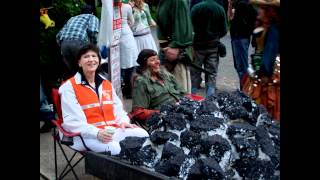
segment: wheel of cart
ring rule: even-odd
[[[85,156],[88,151],[91,151],[86,145],[80,133],[70,133],[63,129],[61,125],[63,121],[62,114],[60,98],[57,88],[53,88],[51,94],[52,99],[54,106],[54,108],[58,116],[58,119],[52,121],[55,126],[53,133],[54,147],[55,170],[55,176],[57,180],[63,179],[66,175],[72,172],[75,178],[75,179],[79,179],[74,169],[78,164]],[[61,173],[58,176],[57,161],[57,143],[59,147],[59,148],[62,152],[64,157],[67,162],[67,163]],[[76,136],[80,137],[81,140],[83,144],[86,149],[85,151],[79,151],[72,148],[71,147],[73,144],[73,137],[77,137]],[[64,149],[63,149],[62,145],[64,145],[73,150],[74,152],[71,157],[67,156]],[[80,154],[81,158],[72,164],[72,160],[73,161],[76,154]],[[62,139],[60,139],[59,132],[60,131],[63,135]]]

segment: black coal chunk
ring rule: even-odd
[[[216,98],[219,105],[222,109],[223,111],[225,107],[231,107],[229,106],[233,107],[240,106],[242,105],[242,101],[238,94],[234,92],[222,92],[218,93]]]
[[[219,106],[222,107],[233,103],[229,100],[231,100],[231,96],[229,92],[224,92],[226,91],[217,93],[216,97],[214,98],[215,97],[210,97],[207,99],[216,99],[218,103]]]
[[[280,141],[280,125],[276,124],[277,123],[273,123],[268,127],[268,131],[272,136],[273,137],[279,141]]]
[[[275,169],[280,169],[280,146],[277,145],[273,143],[273,142],[269,135],[266,125],[259,125],[257,128],[256,138],[258,142],[260,145],[262,151],[269,156],[273,165]]]
[[[271,141],[272,139],[276,152],[276,154],[281,154],[279,153],[280,151],[280,126],[277,124],[273,123],[269,126],[271,127],[268,127],[268,132],[269,132],[271,136]]]
[[[214,158],[205,158],[200,160],[202,165],[202,172],[208,180],[209,179],[217,179],[221,180],[225,179],[225,174],[224,172],[218,163]]]
[[[186,128],[186,120],[184,119],[184,115],[181,113],[171,113],[169,114],[168,114],[164,116],[163,117],[164,122],[172,129],[175,130],[182,130]]]
[[[183,113],[185,116],[185,118],[191,121],[195,119],[196,113],[197,111],[200,107],[200,102],[189,99],[184,97],[185,98],[181,98],[180,102],[176,109],[176,112],[181,113]]]
[[[180,170],[180,168],[187,157],[184,153],[179,153],[169,159],[169,161],[172,166],[173,172],[174,170],[175,175],[179,175],[178,174]]]
[[[262,179],[272,179],[274,175],[274,170],[271,161],[262,160],[256,159],[246,160],[248,159],[237,159],[233,165],[234,168],[236,169],[240,176],[246,179],[251,179],[255,180]]]
[[[273,143],[275,150],[275,157],[271,157],[271,160],[275,166],[276,169],[279,170],[280,170],[280,125],[276,124],[277,123],[272,123],[270,127],[268,127],[268,130],[271,135],[271,139],[273,142]]]
[[[151,117],[147,119],[146,124],[150,129],[157,129],[163,126],[164,125],[159,113],[153,113]]]
[[[231,169],[229,169],[225,171],[225,175],[226,179],[227,179],[230,180],[228,179],[233,180],[233,178],[231,177],[235,176],[235,174],[234,170],[230,168]]]
[[[272,123],[272,117],[267,113],[263,113],[259,115],[257,119],[257,125],[265,125],[270,126]]]
[[[200,103],[199,101],[195,101],[186,97],[184,97],[180,99],[180,101],[179,106],[182,107],[182,106],[187,107],[190,109],[193,109],[194,110],[199,108],[200,107]]]
[[[245,138],[239,137],[241,138],[234,138],[233,137],[232,142],[235,146],[237,151],[238,152],[241,159],[247,159],[245,158],[251,159],[255,159],[258,157],[259,151],[259,146],[256,140],[252,139]]]
[[[166,175],[169,176],[178,176],[178,174],[180,170],[180,168],[184,161],[187,157],[186,155],[182,153],[179,153],[174,156],[172,156],[168,159],[164,159],[159,162],[155,165],[155,171]]]
[[[169,140],[178,140],[179,137],[174,133],[161,131],[154,131],[150,136],[150,140],[154,143],[158,145],[166,143]]]
[[[162,160],[160,161],[156,164],[154,168],[156,172],[164,174],[168,176],[174,176],[174,172],[172,170],[172,166],[171,168],[169,160]]]
[[[223,156],[225,152],[230,150],[231,148],[231,147],[228,141],[221,136],[219,135],[212,135],[214,136],[209,136],[203,139],[201,139],[201,144],[203,148],[204,153],[208,155],[209,157],[213,157],[219,162]]]
[[[260,114],[268,114],[267,110],[266,109],[263,105],[259,104],[255,104],[255,106],[253,106],[252,111],[252,118],[256,120],[257,120]]]
[[[189,173],[187,179],[188,180],[199,180],[206,179],[204,175],[202,174],[201,169],[201,164],[199,160],[198,159],[195,163],[195,164],[192,165],[189,171]]]
[[[201,136],[199,133],[196,133],[190,130],[189,130],[182,132],[180,136],[181,146],[184,146],[190,149],[191,148],[196,145],[200,144],[200,140]]]
[[[241,119],[245,119],[245,120],[249,119],[249,114],[248,112],[244,107],[240,106],[229,106],[225,108],[223,112],[228,115],[229,119],[232,120]]]
[[[148,166],[149,167],[153,167],[155,158],[157,154],[155,150],[154,149],[153,150],[151,145],[146,145],[148,146],[145,146],[138,151],[137,156],[137,162],[133,164],[141,165],[144,164]]]
[[[184,152],[182,149],[176,146],[169,142],[167,142],[164,146],[163,148],[162,155],[161,159],[169,159],[174,156],[181,153],[183,154]]]
[[[190,150],[189,155],[188,153],[189,156],[199,158],[200,157],[200,153],[204,152],[203,151],[203,147],[199,144],[197,145],[192,147]]]
[[[190,129],[193,131],[198,133],[202,131],[208,131],[213,130],[220,127],[221,124],[222,126],[223,120],[223,119],[215,117],[214,115],[200,115],[202,116],[198,116],[195,121],[190,122]]]
[[[245,100],[242,104],[242,105],[248,112],[252,112],[253,110],[253,108],[252,101],[250,100],[246,101]]]
[[[140,162],[138,157],[137,156],[137,152],[139,151],[146,139],[145,137],[141,138],[142,137],[126,137],[124,140],[120,141],[120,145],[121,149],[119,156],[124,159],[128,160],[133,163]]]
[[[260,125],[261,126],[257,126],[256,131],[256,138],[259,144],[260,144],[261,150],[271,158],[272,157],[276,157],[276,152],[271,139],[269,136],[266,126]]]
[[[195,164],[191,166],[187,179],[188,180],[196,180],[215,179],[225,179],[225,174],[220,166],[214,158],[206,158],[204,159],[198,159],[195,163]]]
[[[161,106],[160,109],[160,113],[166,113],[164,114],[174,112],[176,107],[173,105],[169,104],[165,104]]]
[[[176,107],[175,112],[180,113],[182,113],[186,115],[190,115],[194,114],[196,109],[193,107],[194,105],[188,102],[185,102],[181,104],[180,102],[179,106]]]
[[[202,102],[198,112],[196,113],[201,114],[208,114],[206,115],[213,114],[214,112],[218,112],[220,111],[216,104],[216,101],[210,100],[206,100]]]
[[[231,137],[228,138],[233,138],[233,136],[248,137],[254,137],[255,135],[256,127],[251,125],[247,123],[236,123],[229,125],[229,126],[227,130],[227,135]]]
[[[242,92],[237,90],[238,91],[228,92],[224,92],[218,93],[217,97],[217,101],[220,107],[222,112],[228,116],[230,120],[241,119],[247,120],[249,122],[253,124],[256,120],[256,118],[253,118],[252,113],[254,109],[253,108],[254,101],[253,101],[247,96]]]
[[[239,97],[242,103],[242,106],[245,107],[248,112],[252,112],[253,104],[254,103],[255,103],[251,98],[241,91],[236,90],[238,91],[235,92],[236,96],[238,96]]]

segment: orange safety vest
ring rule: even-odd
[[[72,85],[75,92],[75,94],[80,105],[85,114],[88,123],[93,125],[99,128],[104,128],[106,125],[118,127],[118,126],[115,122],[115,117],[113,112],[113,108],[112,89],[111,83],[105,80],[102,83],[102,100],[100,103],[98,97],[96,93],[92,89],[87,87],[80,84],[76,84],[75,78],[73,76],[70,80]]]

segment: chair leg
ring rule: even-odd
[[[71,162],[68,158],[64,151],[62,146],[60,142],[58,142],[58,146],[59,145],[62,152],[64,156],[67,161],[67,166],[65,167],[69,166],[72,172],[77,180],[79,179],[76,174],[74,170],[72,165],[69,163]],[[58,178],[58,179],[62,179],[66,174],[63,175],[63,176]],[[76,153],[74,153],[71,159],[72,160]],[[59,175],[61,176],[62,174]]]
[[[73,170],[73,169],[84,157],[83,155],[72,167],[72,168],[69,168],[61,178],[61,179],[66,175],[72,170]],[[76,179],[78,179],[78,178],[75,174]]]
[[[56,141],[55,137],[56,133],[56,129],[55,127],[53,132],[54,146],[54,152],[55,166],[55,178],[58,179],[57,164],[57,156],[56,145]]]
[[[71,162],[77,153],[78,152],[75,152],[70,159],[67,159],[66,157],[67,162],[71,164]],[[67,168],[70,166],[66,165],[62,172],[60,173],[60,177],[63,173],[64,175],[64,173],[67,169]],[[65,174],[67,174],[66,172]]]

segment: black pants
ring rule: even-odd
[[[121,76],[123,79],[124,85],[122,89],[123,96],[127,98],[131,98],[132,91],[132,87],[131,82],[132,75],[135,69],[135,67],[131,67],[133,68],[121,69]]]
[[[79,50],[86,42],[79,40],[63,40],[61,43],[61,52],[63,59],[64,62],[67,68],[68,68],[69,74],[73,75],[77,72],[78,68],[77,59],[76,61],[76,56]]]

